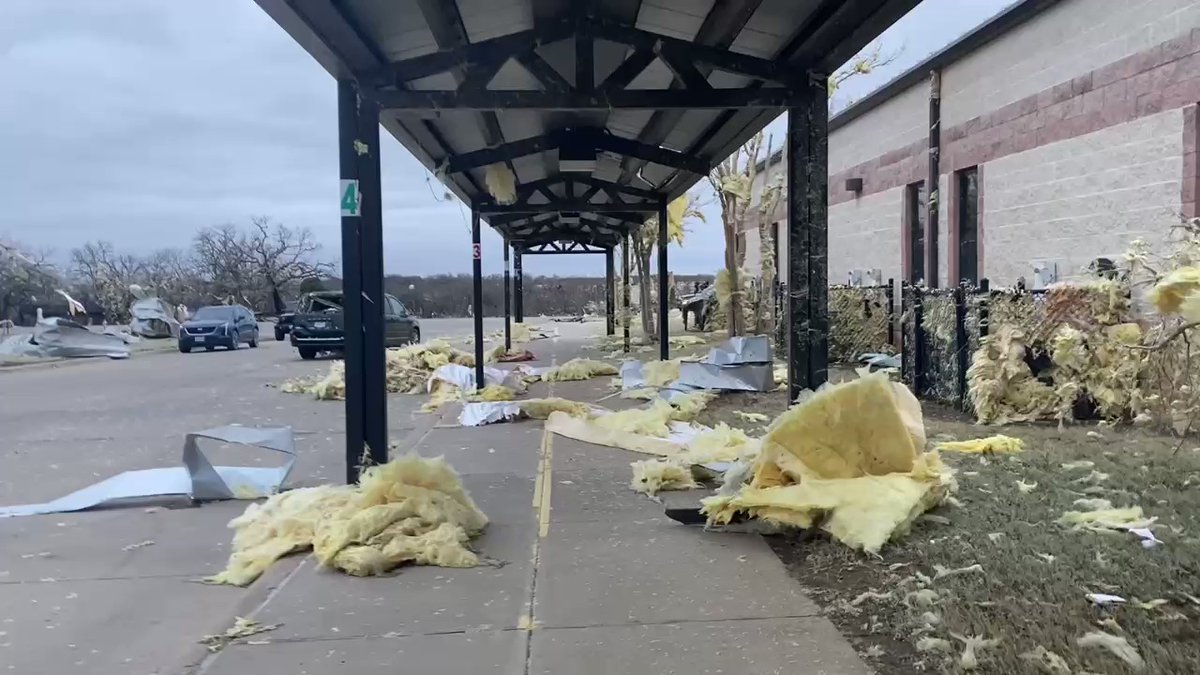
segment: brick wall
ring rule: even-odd
[[[830,231],[828,280],[833,284],[847,283],[850,271],[880,269],[884,280],[889,278],[902,279],[900,255],[901,239],[898,217],[902,210],[904,189],[898,188],[867,196],[855,201],[831,206],[829,210]]]
[[[1160,244],[1178,217],[1182,182],[1182,109],[1174,109],[1081,136],[1050,144],[989,162],[982,178],[986,196],[983,211],[986,277],[1001,285],[1013,284],[1020,275],[1031,281],[1033,264],[1041,262],[1058,264],[1059,279],[1077,277],[1092,260],[1101,256],[1119,260],[1134,238]]]
[[[999,39],[955,61],[943,74],[943,121],[948,126],[958,125],[1024,98],[1090,73],[1099,66],[1147,51],[1200,25],[1200,2],[1191,0],[1062,0],[1033,19],[1007,32]]]
[[[867,112],[847,126],[839,128],[830,133],[828,157],[830,174],[834,174],[877,157],[882,149],[892,149],[903,148],[918,142],[923,143],[928,131],[928,85],[921,84],[912,87],[892,98],[885,104]]]

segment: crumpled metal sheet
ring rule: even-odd
[[[733,365],[753,363],[770,363],[772,359],[769,342],[767,336],[754,336],[733,337],[717,345],[711,349],[705,361],[710,364],[717,365]]]
[[[465,402],[459,416],[459,422],[461,426],[469,427],[509,421],[520,417],[521,413],[520,403],[508,401]]]
[[[180,467],[127,471],[46,503],[0,507],[0,518],[80,511],[123,500],[170,496],[186,496],[196,500],[255,499],[276,493],[289,475],[295,460],[294,438],[290,427],[256,427],[226,426],[186,434]],[[285,460],[282,465],[273,467],[230,466],[214,466],[200,447],[200,440],[206,440],[268,450],[283,456]]]
[[[130,332],[135,335],[151,338],[164,338],[179,337],[180,324],[174,315],[174,309],[160,298],[152,296],[138,299],[133,302],[130,307],[130,312],[132,319],[130,325]]]
[[[622,390],[629,390],[639,388],[646,386],[642,362],[634,360],[626,360],[620,365],[619,374],[622,384]]]
[[[121,336],[95,332],[76,322],[65,318],[54,317],[46,319],[37,325],[32,335],[13,336],[0,343],[0,356],[16,356],[34,358],[75,358],[106,357],[116,359],[124,359],[130,357],[130,347]]]
[[[434,381],[440,380],[456,386],[464,392],[476,390],[475,368],[451,363],[439,367],[433,372],[428,381],[427,387],[431,391]],[[518,371],[487,367],[484,367],[484,386],[495,385],[505,386],[519,392],[525,389],[524,383]]]
[[[708,363],[690,363],[686,362],[681,364],[680,377],[672,386],[681,385],[694,388],[703,389],[745,391],[769,391],[775,388],[772,364],[746,364],[727,366],[721,366]]]

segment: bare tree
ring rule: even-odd
[[[217,302],[223,302],[232,297],[240,301],[255,290],[252,262],[248,249],[247,237],[231,223],[203,228],[193,239],[193,256],[197,271],[207,284],[210,297]]]
[[[200,277],[194,258],[184,250],[173,248],[165,248],[153,252],[144,259],[140,283],[153,290],[158,296],[172,304],[188,302],[203,296],[203,281]]]
[[[639,285],[640,314],[644,335],[651,340],[657,338],[657,324],[654,313],[655,306],[650,278],[650,261],[658,240],[658,217],[654,216],[646,220],[639,230],[631,233],[631,250],[633,254]],[[686,232],[685,223],[692,219],[704,220],[704,216],[696,205],[695,198],[688,193],[668,204],[668,244],[672,241],[682,246]]]
[[[90,291],[103,311],[105,322],[122,322],[128,319],[128,308],[130,297],[129,287],[140,280],[143,269],[142,262],[132,255],[117,253],[110,242],[89,242],[71,252],[71,274]]]
[[[19,305],[24,302],[31,302],[39,298],[48,298],[60,283],[56,270],[49,262],[49,250],[27,252],[25,248],[17,244],[0,241],[0,321],[13,319]]]
[[[268,217],[257,217],[252,219],[247,241],[250,263],[255,275],[264,281],[269,291],[273,310],[277,313],[285,310],[280,289],[308,278],[319,278],[333,272],[332,264],[316,260],[320,247],[309,228],[292,229],[278,223],[272,223]]]

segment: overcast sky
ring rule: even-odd
[[[141,253],[160,247],[186,246],[200,227],[227,222],[244,223],[253,215],[268,215],[287,224],[312,228],[330,260],[339,257],[336,85],[329,75],[251,0],[1,0],[0,11],[0,237],[37,248],[48,247],[63,259],[71,248],[89,240],[108,240],[119,248]],[[417,274],[469,272],[469,234],[465,206],[434,200],[424,168],[386,133],[383,152],[385,262],[389,272]],[[858,99],[996,13],[1012,0],[927,0],[883,35],[884,50],[900,52],[892,66],[846,83],[841,96]],[[714,212],[707,223],[695,224],[683,249],[671,248],[671,269],[683,273],[711,272],[721,265],[720,220]],[[600,256],[535,256],[526,263],[527,274],[603,274]],[[499,238],[485,228],[485,274],[501,271]],[[782,119],[772,125],[780,138]]]

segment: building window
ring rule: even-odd
[[[927,213],[926,212],[926,193],[924,180],[907,185],[905,199],[907,212],[909,260],[908,281],[915,284],[925,281],[925,234]]]
[[[977,166],[956,172],[958,203],[957,223],[958,233],[958,279],[977,285],[979,279],[978,243],[979,239],[979,191]]]

